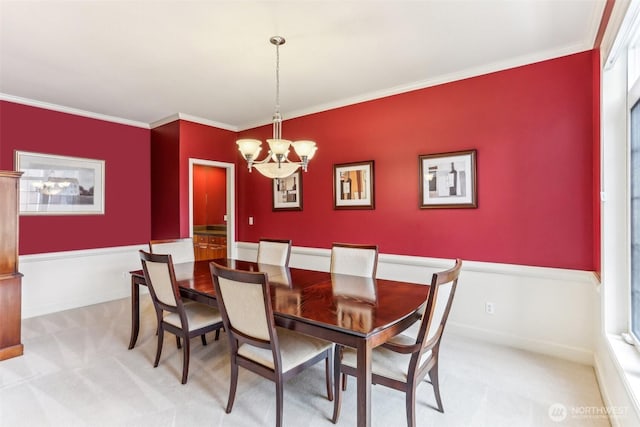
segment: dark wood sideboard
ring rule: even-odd
[[[0,360],[12,358],[23,354],[23,345],[21,341],[21,290],[22,274],[18,272],[18,216],[19,208],[18,201],[19,179],[23,172],[5,171],[0,171]]]

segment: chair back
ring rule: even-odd
[[[277,239],[272,239],[260,238],[258,248],[257,262],[261,264],[268,264],[284,266],[288,266],[290,255],[292,242],[291,240]]]
[[[430,349],[438,346],[450,311],[457,286],[459,276],[462,265],[462,261],[457,259],[455,265],[450,269],[433,274],[420,328],[417,339],[419,343],[422,343],[422,349],[426,348]]]
[[[145,277],[145,280],[150,292],[153,301],[157,308],[176,312],[181,303],[181,299],[175,278],[175,274],[171,255],[165,254],[153,254],[140,250],[140,257]]]
[[[263,347],[271,347],[267,345],[275,338],[275,328],[270,293],[266,274],[259,272],[250,272],[231,269],[212,262],[210,268],[218,304],[226,330],[238,340]]]
[[[195,261],[193,242],[192,238],[185,238],[181,239],[151,240],[149,243],[150,252],[154,254],[170,254],[174,263],[180,263],[191,262]]]
[[[343,243],[333,243],[331,253],[330,272],[334,274],[343,274],[375,278],[377,269],[378,249],[378,245],[347,244]]]

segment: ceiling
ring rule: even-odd
[[[239,1],[112,1],[58,1],[0,0],[0,98],[27,103],[31,102],[108,116],[146,127],[176,114],[201,119],[231,130],[240,130],[270,122],[274,109],[276,48],[268,42],[272,35],[281,35],[288,41],[280,49],[280,107],[285,119],[406,91],[592,49],[606,0],[525,0]]]

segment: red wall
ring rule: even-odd
[[[226,170],[222,168],[199,165],[194,165],[193,178],[193,225],[200,225],[225,224],[224,217],[226,213]]]
[[[20,216],[20,254],[30,254],[118,246],[147,242],[150,237],[150,186],[149,182],[150,161],[150,130],[22,105],[0,100],[0,169],[14,170],[14,151],[17,150],[105,160],[105,215],[70,215]]]
[[[599,270],[599,61],[597,50],[583,53],[284,121],[284,136],[292,139],[315,139],[320,147],[304,178],[304,211],[273,212],[271,182],[256,172],[249,174],[235,147],[236,133],[182,120],[157,128],[153,131],[6,102],[0,100],[0,169],[13,169],[14,149],[106,160],[106,215],[46,216],[22,216],[20,222],[20,253],[27,254],[145,243],[151,238],[189,236],[188,158],[237,163],[238,241],[256,241],[261,237],[288,237],[298,246],[329,247],[335,241],[378,243],[382,253],[389,253],[589,270]],[[478,174],[478,209],[418,209],[418,155],[477,148]],[[375,159],[376,210],[334,211],[332,184],[333,164]],[[271,135],[270,125],[239,134],[265,139]],[[248,216],[255,217],[255,225],[247,226]]]
[[[151,130],[151,172],[150,181],[152,210],[153,214],[150,218],[153,239],[164,239],[182,237],[189,237],[180,235],[180,209],[179,202],[180,192],[179,169],[179,122],[175,121],[155,128]]]
[[[304,177],[304,210],[300,212],[271,212],[271,182],[256,172],[249,174],[244,167],[239,168],[238,191],[239,228],[238,241],[256,241],[261,237],[284,237],[293,239],[294,246],[328,247],[334,242],[378,243],[381,253],[401,254],[589,270],[596,268],[594,245],[599,245],[594,226],[594,146],[599,127],[593,123],[599,113],[595,97],[599,91],[599,81],[593,65],[597,50],[582,53],[284,121],[282,134],[289,139],[314,139],[320,146]],[[478,209],[419,209],[418,155],[477,148]],[[333,210],[332,179],[334,163],[375,160],[375,210]],[[240,136],[266,139],[271,133],[270,125],[242,132]],[[255,225],[247,226],[248,216],[254,216]]]
[[[181,190],[180,199],[181,218],[180,223],[181,236],[189,236],[189,158],[207,160],[212,160],[229,163],[235,163],[236,159],[235,141],[237,137],[236,132],[221,129],[192,122],[180,120],[180,186]]]
[[[151,187],[153,205],[152,228],[152,239],[158,239],[186,237],[190,236],[189,223],[189,158],[235,163],[234,142],[237,136],[234,132],[183,120],[178,120],[153,129],[151,139],[152,174]]]

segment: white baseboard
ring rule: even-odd
[[[546,340],[534,339],[494,330],[490,330],[450,321],[447,324],[446,333],[467,337],[504,346],[517,348],[524,350],[543,354],[588,365],[593,365],[594,361],[593,350],[566,345]]]
[[[594,368],[605,407],[610,411],[609,419],[613,427],[635,427],[640,425],[640,379],[637,374],[638,370],[637,366],[640,361],[640,355],[637,350],[625,343],[620,337],[604,334],[599,338],[594,356]]]

